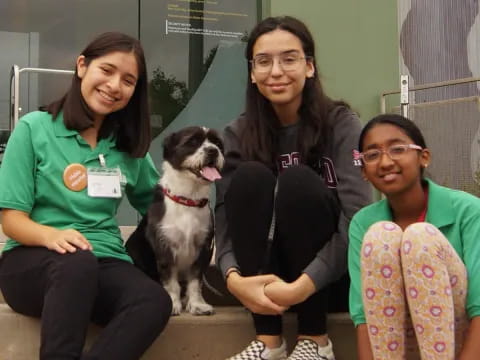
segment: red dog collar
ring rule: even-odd
[[[209,200],[205,198],[199,200],[195,200],[191,199],[181,196],[171,194],[169,189],[165,188],[162,188],[165,195],[173,201],[186,206],[203,208],[207,204]]]

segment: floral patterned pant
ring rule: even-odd
[[[383,221],[371,226],[364,237],[361,254],[362,295],[371,346],[375,359],[391,360],[411,358],[410,354],[419,352],[422,359],[444,359],[453,360],[460,350],[467,324],[465,306],[467,290],[467,273],[464,264],[448,241],[436,227],[427,223],[415,223],[403,230],[395,223]],[[415,337],[419,350],[416,349]]]

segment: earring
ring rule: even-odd
[[[429,164],[427,163],[422,165],[424,166],[422,167],[427,168]]]

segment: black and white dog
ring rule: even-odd
[[[196,315],[213,314],[213,307],[205,302],[201,292],[201,286],[203,275],[211,260],[213,249],[213,215],[208,203],[211,183],[220,177],[219,172],[224,163],[223,144],[216,131],[202,127],[192,126],[173,133],[166,137],[163,144],[163,174],[156,188],[153,202],[149,208],[147,214],[126,243],[127,250],[137,266],[154,279],[161,282],[170,295],[173,303],[172,315],[179,315],[184,304],[185,310]]]

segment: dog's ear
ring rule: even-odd
[[[173,132],[163,139],[163,156],[164,158],[168,158],[171,154],[171,153],[174,148],[178,143],[179,139],[177,132]]]
[[[209,130],[208,128],[207,138],[219,148],[223,155],[224,151],[224,147],[223,140],[219,132],[214,129],[210,128]]]

